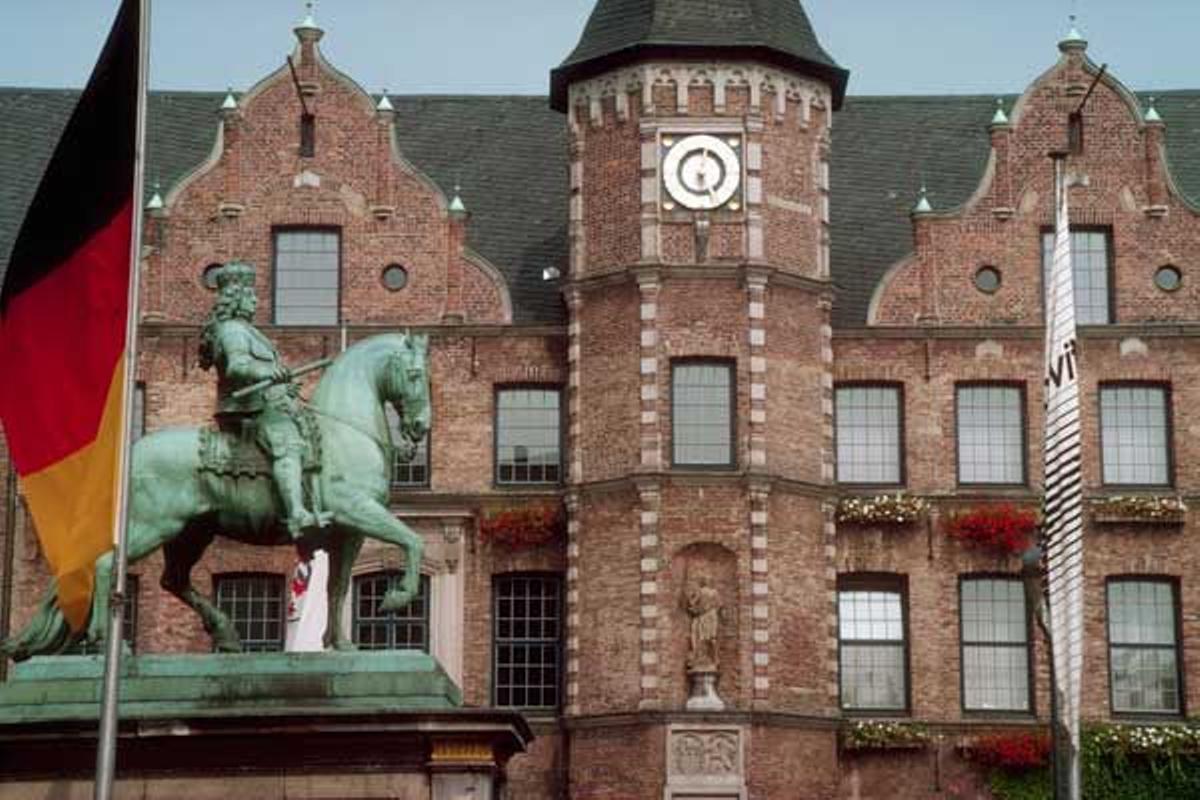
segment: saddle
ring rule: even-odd
[[[218,424],[203,426],[199,429],[199,470],[219,476],[246,477],[269,477],[272,473],[272,461],[269,455],[257,441],[255,424],[252,420],[241,418],[218,418]],[[314,414],[307,407],[300,410],[298,421],[306,445],[302,458],[302,468],[305,473],[318,472],[321,465],[321,433]]]

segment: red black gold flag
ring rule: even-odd
[[[46,556],[57,579],[59,603],[73,630],[87,623],[95,558],[112,548],[119,476],[118,467],[123,436],[125,353],[131,259],[137,125],[140,8],[137,0],[124,0],[97,65],[59,141],[16,240],[0,292],[0,414],[13,459]]]

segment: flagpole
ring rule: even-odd
[[[118,464],[118,484],[114,519],[115,561],[111,578],[111,597],[105,646],[106,650],[96,764],[94,800],[110,800],[113,794],[117,734],[120,666],[123,643],[123,627],[127,565],[127,538],[129,479],[133,428],[131,424],[137,363],[138,310],[143,219],[142,200],[144,188],[146,113],[149,58],[150,0],[136,0],[139,4],[139,24],[137,100],[133,191],[131,196],[132,210],[132,232],[129,256],[130,262],[124,359],[122,433]]]

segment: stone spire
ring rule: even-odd
[[[761,60],[821,79],[830,85],[835,109],[841,105],[849,74],[823,49],[799,0],[597,0],[577,47],[551,75],[551,106],[560,111],[566,111],[568,87],[571,83],[631,61],[664,55],[672,57],[735,57]]]

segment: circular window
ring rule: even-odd
[[[212,263],[205,267],[202,273],[202,283],[207,289],[214,290],[217,288],[217,272],[223,265],[219,263]]]
[[[1174,291],[1180,287],[1182,280],[1182,275],[1179,269],[1172,265],[1166,265],[1158,269],[1155,274],[1154,279],[1155,284],[1159,289],[1169,292]]]
[[[983,266],[976,271],[974,279],[974,284],[979,291],[990,294],[995,293],[999,288],[1001,281],[1001,276],[999,270],[992,266]]]
[[[407,272],[401,265],[393,263],[388,265],[382,272],[382,283],[389,291],[399,291],[407,286],[408,278]]]

